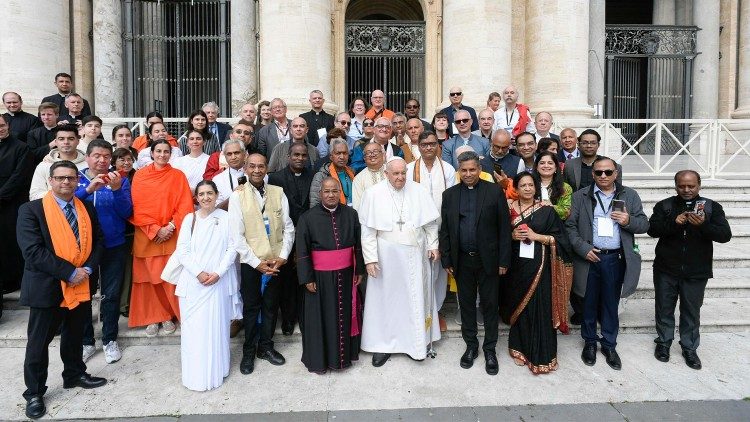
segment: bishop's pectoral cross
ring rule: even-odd
[[[403,226],[405,223],[406,222],[402,221],[402,218],[398,218],[400,219],[395,223],[399,225],[399,231],[402,231]]]

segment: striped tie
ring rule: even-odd
[[[74,213],[72,204],[68,203],[65,207],[66,218],[76,238],[77,243],[78,243],[80,247],[80,240],[78,226],[77,219]]]

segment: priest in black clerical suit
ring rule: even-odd
[[[296,231],[298,281],[304,288],[302,323],[303,363],[310,372],[323,373],[330,369],[342,369],[351,366],[352,361],[358,359],[361,334],[361,298],[357,297],[357,285],[361,282],[365,269],[361,248],[361,228],[357,212],[353,208],[339,204],[340,187],[337,181],[327,177],[322,183],[320,194],[320,203],[301,216]]]
[[[2,114],[10,126],[10,132],[21,141],[26,142],[28,132],[33,129],[40,126],[41,122],[38,117],[22,110],[23,103],[20,95],[14,92],[6,92],[3,96],[3,103],[8,112]]]
[[[67,95],[57,93],[43,98],[41,102],[51,102],[57,104],[59,108],[59,113],[61,118],[69,115],[69,111],[66,106],[65,102]],[[83,99],[83,107],[80,116],[76,116],[79,121],[81,118],[92,114],[91,109],[89,103],[86,99]]]

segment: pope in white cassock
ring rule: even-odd
[[[406,179],[406,163],[402,158],[392,157],[386,165],[386,179],[366,190],[359,211],[362,234],[362,248],[364,260],[369,277],[365,299],[361,344],[361,349],[373,353],[373,365],[377,367],[384,365],[392,353],[404,353],[417,360],[425,359],[429,341],[440,339],[436,302],[432,291],[429,260],[438,261],[438,223],[439,213],[426,189],[414,182]]]

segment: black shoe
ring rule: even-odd
[[[384,365],[388,360],[390,358],[391,354],[387,353],[374,353],[372,359],[372,365],[375,367],[380,367]]]
[[[616,370],[621,370],[621,360],[618,354],[614,348],[610,348],[602,347],[601,351],[605,356],[607,364],[612,368]]]
[[[596,357],[597,347],[596,343],[587,343],[584,347],[581,356],[582,361],[588,366],[593,366],[596,362]]]
[[[46,409],[45,404],[42,397],[33,397],[27,401],[25,412],[26,416],[31,419],[36,419],[40,418],[46,414]]]
[[[282,334],[288,336],[292,335],[294,331],[295,323],[294,321],[282,321]]]
[[[698,356],[696,351],[683,349],[682,354],[684,358],[687,365],[688,366],[693,369],[699,370],[703,367],[700,359]]]
[[[662,344],[657,344],[655,348],[654,355],[656,359],[662,362],[668,362],[670,358],[670,347]]]
[[[71,381],[65,381],[62,386],[67,389],[76,387],[80,387],[86,389],[91,389],[100,387],[106,384],[107,380],[104,378],[94,377],[87,373],[83,373],[80,377]]]
[[[494,375],[498,374],[499,367],[497,357],[495,351],[485,351],[484,354],[486,363],[485,368],[488,375]]]
[[[254,366],[255,354],[253,353],[244,353],[240,365],[240,372],[245,375],[251,374],[254,370]]]
[[[259,351],[256,355],[257,358],[266,360],[272,364],[278,366],[285,364],[285,359],[280,353],[273,349],[269,349],[268,351],[262,352]]]
[[[460,366],[465,369],[472,368],[474,360],[478,357],[478,349],[469,348],[467,347],[466,351],[462,356],[460,360]]]
[[[582,325],[583,319],[583,314],[579,313],[574,313],[570,318],[570,323],[573,325]]]

